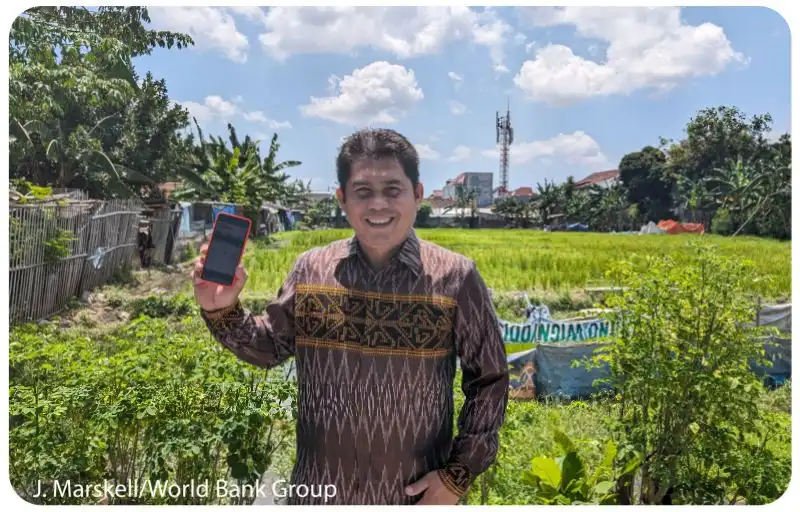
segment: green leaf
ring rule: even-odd
[[[613,489],[615,485],[615,481],[605,480],[607,481],[602,481],[596,484],[595,485],[593,490],[595,494],[602,496],[607,494]]]
[[[568,436],[562,431],[558,429],[554,429],[553,435],[556,442],[562,449],[566,453],[575,451],[574,445]]]
[[[584,474],[584,466],[582,461],[576,452],[570,451],[564,458],[561,464],[561,484],[562,488],[567,489],[574,482],[576,482],[583,478]]]
[[[560,488],[561,482],[561,470],[555,460],[547,457],[540,456],[533,459],[531,469],[531,473],[542,482],[556,489]]]

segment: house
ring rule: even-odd
[[[447,181],[443,190],[443,198],[455,200],[457,197],[457,191],[459,187],[463,187],[466,193],[473,190],[477,191],[477,205],[480,207],[489,207],[493,202],[493,173],[489,172],[467,172],[459,174],[456,178]]]
[[[510,196],[522,201],[528,201],[532,199],[536,195],[532,188],[527,186],[523,187],[518,187]]]
[[[618,169],[608,170],[594,173],[579,181],[575,184],[577,188],[581,188],[596,185],[605,188],[612,186],[619,178],[620,173]]]

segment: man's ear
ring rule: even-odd
[[[345,194],[342,188],[338,188],[336,191],[336,197],[340,205],[340,206],[344,206],[345,200]]]
[[[419,206],[421,202],[424,198],[424,187],[422,183],[418,183],[414,188],[415,199],[417,203],[417,206]]]

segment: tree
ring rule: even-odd
[[[537,183],[537,195],[534,200],[541,222],[545,224],[549,224],[550,216],[560,211],[560,191],[553,182],[545,180],[544,185]]]
[[[644,215],[647,221],[658,222],[668,216],[672,203],[672,190],[673,184],[665,173],[666,155],[660,150],[651,146],[646,146],[640,151],[627,154],[621,160],[619,165],[620,179],[626,190],[627,200],[631,203],[636,204],[640,213]]]
[[[664,140],[662,145],[668,145],[667,152],[670,171],[683,176],[692,181],[704,178],[711,169],[723,166],[729,158],[740,158],[747,160],[760,157],[766,150],[768,144],[766,136],[771,129],[772,118],[770,114],[755,115],[749,121],[737,107],[719,106],[714,108],[705,108],[689,121],[685,129],[686,137],[677,144]]]
[[[199,145],[194,147],[192,168],[183,173],[183,184],[173,195],[176,199],[197,201],[201,200],[216,201],[244,205],[246,215],[257,223],[261,208],[264,202],[291,198],[295,191],[294,187],[284,185],[285,177],[276,174],[284,168],[300,165],[300,161],[291,161],[275,164],[278,148],[277,135],[273,136],[268,157],[262,161],[257,141],[246,136],[242,143],[233,125],[228,124],[230,148],[222,137],[212,137],[207,142],[196,119],[195,123],[198,133]]]
[[[92,10],[81,7],[38,7],[26,11],[13,22],[9,42],[9,94],[11,145],[10,174],[14,177],[28,178],[40,185],[52,185],[87,189],[95,197],[136,194],[135,184],[146,181],[145,176],[113,159],[112,150],[118,141],[125,119],[123,114],[136,99],[139,89],[132,63],[133,57],[148,54],[156,47],[181,48],[193,43],[189,35],[149,30],[143,26],[149,21],[147,9],[139,7],[102,7]]]
[[[120,128],[118,137],[108,137],[113,144],[110,155],[114,161],[125,162],[127,168],[146,178],[139,189],[139,194],[144,197],[150,197],[160,194],[157,185],[169,179],[178,179],[189,166],[188,154],[184,139],[178,133],[189,125],[189,116],[186,109],[170,102],[165,80],[155,80],[149,71],[143,80],[138,92],[127,106]]]

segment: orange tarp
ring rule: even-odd
[[[704,225],[697,223],[682,223],[672,220],[665,220],[658,223],[658,228],[659,228],[669,234],[693,233],[698,234],[704,234]]]

